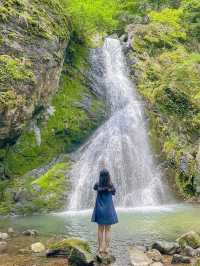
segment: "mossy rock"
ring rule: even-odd
[[[177,239],[177,241],[180,245],[182,247],[189,246],[193,248],[196,248],[200,247],[200,236],[197,232],[193,231],[191,231],[187,233],[182,235],[181,237]]]
[[[65,251],[69,261],[69,264],[72,266],[80,266],[93,265],[94,258],[93,257],[91,253],[90,248],[87,242],[83,240],[79,239],[66,239],[56,243],[50,245],[50,249],[53,250],[63,250]]]

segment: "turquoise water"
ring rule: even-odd
[[[195,230],[200,232],[200,207],[196,205],[178,204],[180,205],[170,205],[166,206],[125,209],[118,210],[119,222],[120,223],[112,227],[112,246],[113,252],[117,257],[119,265],[128,265],[127,252],[128,246],[134,244],[150,244],[155,240],[161,239],[170,240],[174,240],[181,234],[191,230]],[[79,237],[88,240],[94,253],[96,249],[96,224],[90,223],[91,210],[79,212],[69,212],[23,217],[2,218],[0,221],[0,226],[1,228],[10,226],[19,231],[30,228],[39,230],[43,234],[49,235],[60,234],[72,237]]]

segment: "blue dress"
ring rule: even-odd
[[[106,188],[99,188],[99,186],[97,182],[94,187],[94,191],[95,189],[97,192],[96,202],[95,205],[91,221],[94,222],[95,222],[101,225],[110,225],[118,223],[118,219],[115,208],[114,207],[112,196],[113,194],[114,196],[116,191],[113,185],[110,189]]]

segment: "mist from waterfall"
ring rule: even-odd
[[[120,207],[153,206],[163,204],[168,202],[169,198],[167,187],[164,183],[161,171],[155,162],[153,156],[149,143],[142,103],[136,92],[135,86],[128,77],[128,73],[121,45],[119,40],[111,38],[107,38],[102,49],[94,49],[91,53],[91,60],[93,85],[97,91],[105,90],[107,104],[110,109],[109,117],[105,123],[99,128],[85,145],[78,151],[78,157],[69,174],[71,179],[72,187],[72,191],[69,197],[68,210],[76,211],[91,208],[94,204],[95,194],[93,190],[94,183],[98,181],[99,171],[103,168],[107,168],[111,174],[112,180],[116,187],[117,191],[115,199],[116,206]]]

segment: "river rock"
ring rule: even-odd
[[[190,257],[185,256],[178,254],[174,254],[171,262],[172,264],[176,264],[183,263],[190,264],[191,262],[191,261]]]
[[[45,251],[45,247],[42,243],[38,242],[31,245],[31,250],[36,253],[40,253],[44,251]]]
[[[196,248],[198,249],[195,249],[196,256],[199,257],[200,257],[200,248]]]
[[[1,233],[0,231],[0,240],[5,240],[9,238],[9,235],[6,233]]]
[[[25,230],[22,234],[26,236],[38,236],[39,234],[37,230],[27,229],[29,230]]]
[[[113,255],[107,255],[105,256],[101,255],[97,255],[96,258],[96,264],[99,265],[103,266],[106,265],[104,266],[109,265],[113,265],[111,264],[115,263],[116,259]]]
[[[200,236],[197,232],[193,231],[189,231],[191,232],[187,232],[187,233],[182,235],[181,237],[177,239],[177,241],[180,245],[181,246],[183,247],[187,246],[191,246],[191,247],[196,249],[196,248],[200,247]]]
[[[180,250],[180,246],[179,244],[175,242],[162,241],[158,241],[156,242],[152,245],[152,249],[156,249],[156,250],[160,251],[161,254],[170,255],[172,255],[176,253],[180,253],[181,249]]]
[[[131,263],[132,266],[147,266],[151,265],[152,261],[147,255],[147,254],[143,252],[143,251],[135,246],[131,246],[133,247],[129,247],[129,256]]]
[[[10,234],[14,234],[15,232],[13,228],[11,227],[9,228],[8,229],[8,233]]]
[[[162,256],[160,252],[156,249],[152,249],[152,250],[147,251],[147,253],[146,253],[148,257],[154,261],[155,262],[161,262],[162,260]]]
[[[7,247],[7,242],[5,241],[0,241],[0,254],[4,253],[6,251]]]
[[[163,263],[159,262],[154,262],[150,265],[153,266],[163,266]]]
[[[94,257],[93,257],[88,244],[86,241],[79,239],[64,239],[64,240],[54,243],[50,245],[50,249],[46,255],[48,256],[46,257],[52,257],[52,256],[56,251],[60,250],[62,251],[62,255],[68,258],[69,264],[72,266],[86,266],[93,265],[94,261]]]
[[[187,247],[184,247],[183,251],[184,255],[188,256],[193,257],[197,255],[197,251],[191,247],[189,246],[185,246]]]

